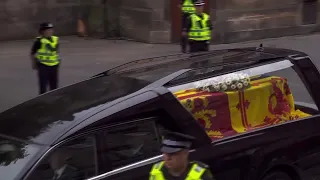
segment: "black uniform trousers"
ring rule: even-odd
[[[58,75],[59,65],[52,66],[48,66],[40,63],[37,63],[38,70],[39,88],[39,94],[43,94],[43,93],[47,92],[47,87],[49,84],[50,90],[52,90],[57,89],[58,85]]]
[[[190,53],[196,52],[200,52],[209,51],[209,41],[199,41],[189,40]],[[209,66],[209,60],[205,60],[207,59],[199,61],[194,62],[191,66],[195,68],[197,67],[198,68],[203,68]]]
[[[209,51],[209,41],[199,41],[189,40],[190,53],[194,52]]]
[[[181,36],[181,48],[184,53],[186,50],[186,49],[188,42],[188,37],[186,36]],[[187,20],[190,15],[189,13],[184,13],[183,11],[182,15],[182,19],[181,26],[182,27],[181,32],[183,28],[186,27]]]

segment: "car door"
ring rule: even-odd
[[[156,123],[157,117],[151,117],[149,118],[140,118],[134,119],[125,123],[119,123],[115,125],[107,126],[93,129],[79,137],[72,138],[61,143],[49,150],[43,158],[38,162],[36,166],[27,177],[26,180],[32,180],[37,179],[46,180],[50,180],[55,177],[55,173],[60,171],[60,169],[67,169],[63,175],[63,179],[58,180],[81,180],[96,176],[100,174],[114,170],[130,164],[135,163],[160,154],[159,147],[160,143],[160,139]],[[120,179],[141,179],[141,174],[134,173],[127,177],[120,177]],[[146,169],[148,172],[150,169]]]
[[[97,142],[97,149],[99,169],[99,174],[111,171],[125,166],[134,163],[139,162],[157,155],[160,155],[160,139],[158,131],[158,127],[156,124],[157,117],[150,117],[148,118],[140,118],[113,126],[109,126],[102,131],[96,134]],[[139,174],[131,174],[129,179],[139,179],[141,178]]]
[[[51,180],[58,177],[58,180],[81,180],[89,178],[97,175],[98,171],[97,155],[95,152],[96,146],[96,142],[94,134],[89,133],[89,134],[86,133],[78,137],[74,137],[56,145],[49,150],[37,163],[30,171],[30,173],[26,175],[25,180],[33,180],[37,179],[46,180]]]

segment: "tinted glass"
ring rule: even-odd
[[[268,64],[250,67],[230,73],[216,76],[205,73],[201,80],[186,80],[186,84],[180,81],[180,85],[174,86],[169,88],[182,104],[192,113],[194,117],[203,127],[212,140],[219,139],[241,133],[290,121],[302,119],[319,113],[317,108],[303,82],[293,68],[294,66],[289,60],[284,60]]]
[[[97,169],[95,151],[95,141],[93,136],[89,136],[87,137],[83,137],[69,142],[61,146],[49,153],[49,156],[43,159],[40,164],[31,174],[28,178],[28,180],[40,179],[43,180],[53,180],[57,175],[57,180],[81,180],[92,177],[96,175]]]
[[[155,58],[154,60],[155,62],[152,61],[153,58],[150,58],[151,61],[141,61],[144,63],[129,63],[117,71],[116,68],[113,72],[121,76],[131,77],[152,82],[160,79],[166,76],[178,71],[182,69],[190,69],[211,66],[215,65],[219,63],[234,62],[243,63],[247,61],[260,59],[263,58],[271,58],[275,56],[270,54],[260,52],[256,52],[243,50],[218,50],[208,53],[204,53],[197,55],[192,56],[190,55],[168,56],[168,58]]]
[[[15,179],[20,172],[30,163],[31,163],[32,158],[38,153],[41,147],[41,146],[33,144],[20,142],[18,141],[11,140],[1,137],[0,138],[0,169],[1,179],[10,180]]]
[[[117,168],[123,166],[160,154],[159,147],[160,143],[157,136],[157,132],[152,119],[147,120],[143,120],[117,126],[107,129],[106,131],[99,134],[100,138],[100,156],[102,156],[106,167],[105,170],[112,170]]]

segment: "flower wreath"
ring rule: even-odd
[[[233,74],[229,74],[222,78],[214,80],[209,80],[200,82],[196,82],[195,85],[198,90],[213,92],[222,92],[230,90],[241,90],[249,87],[250,85],[250,79],[249,75],[242,73],[231,73]]]

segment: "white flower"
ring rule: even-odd
[[[243,85],[242,83],[237,83],[237,88],[240,89],[244,86]]]
[[[228,88],[226,84],[222,84],[221,87],[221,89],[224,91],[228,89],[226,88]]]
[[[218,90],[219,92],[220,88],[219,84],[214,84],[213,87],[217,92]]]
[[[210,91],[209,87],[207,86],[206,86],[202,88],[204,89],[202,90],[206,91]]]
[[[234,78],[238,76],[239,75],[235,73],[231,73],[230,75],[229,73],[229,77]]]
[[[209,86],[209,88],[208,86],[209,92],[216,92],[216,90],[213,86]]]
[[[210,84],[213,85],[218,83],[216,80],[212,79],[211,81],[210,79]]]
[[[244,86],[248,86],[250,84],[246,81],[244,81],[243,84]]]
[[[202,88],[202,83],[198,82],[195,82],[194,84],[197,89]]]
[[[227,80],[225,83],[227,84],[225,85],[231,85],[232,83],[232,81],[231,80]]]
[[[234,84],[232,84],[231,87],[232,90],[234,90],[238,87]]]
[[[249,78],[249,75],[248,74],[244,74],[244,78]]]
[[[205,87],[209,86],[210,84],[208,82],[204,82],[203,85]]]

